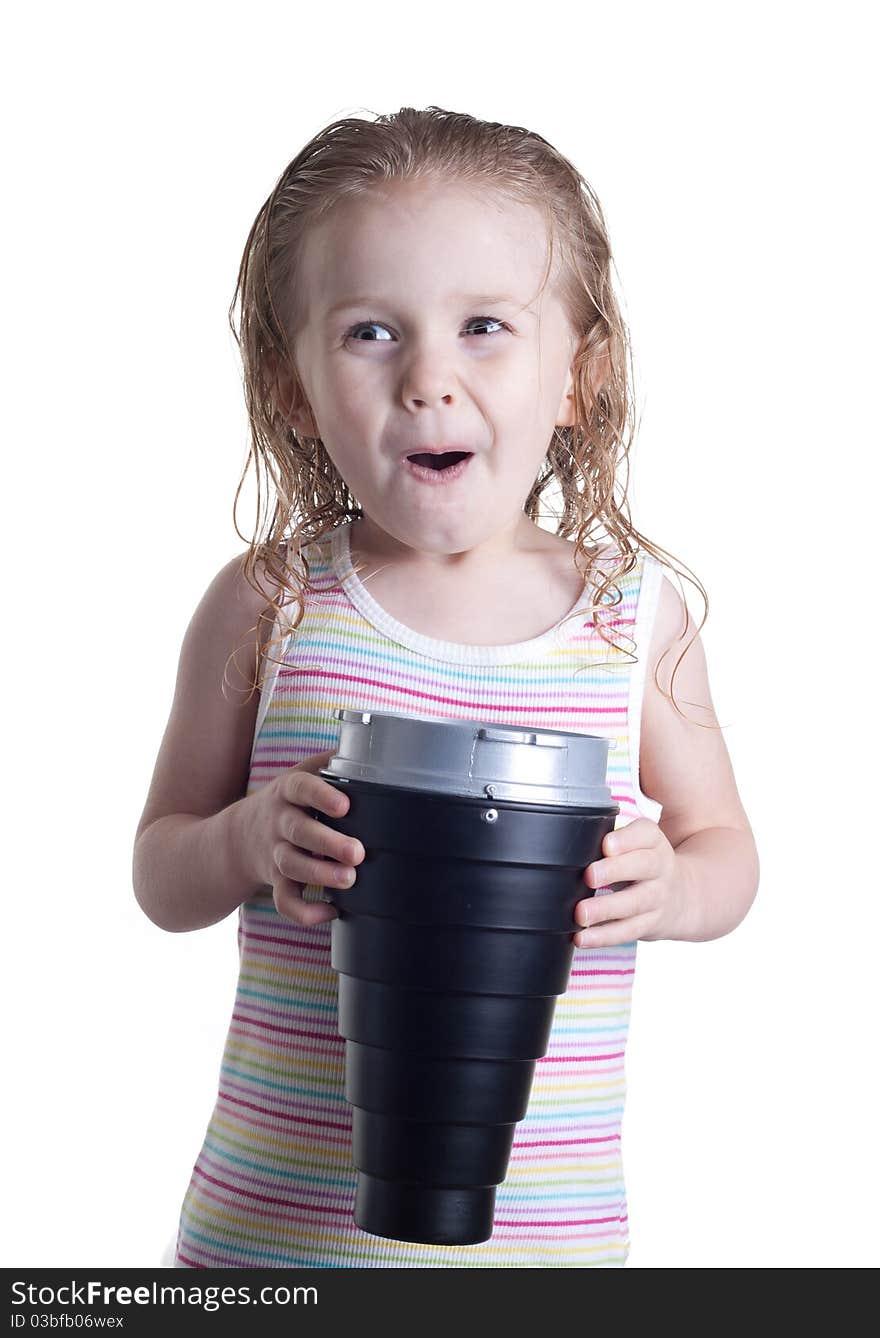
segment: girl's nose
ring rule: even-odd
[[[403,377],[402,394],[403,402],[407,407],[430,408],[453,402],[454,378],[443,358],[435,353],[426,350],[410,359]]]
[[[438,393],[432,394],[428,393],[422,396],[411,395],[407,394],[405,398],[406,405],[418,408],[429,408],[444,404],[452,404],[453,398],[452,393]]]

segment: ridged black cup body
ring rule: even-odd
[[[345,1039],[345,1094],[353,1110],[353,1162],[358,1174],[354,1219],[359,1228],[379,1236],[433,1244],[464,1245],[487,1241],[492,1233],[496,1188],[506,1176],[515,1127],[526,1113],[536,1061],[546,1053],[557,997],[566,991],[574,947],[574,906],[591,893],[581,878],[586,866],[601,857],[602,838],[613,828],[619,808],[578,808],[464,797],[355,781],[333,782],[351,801],[341,820],[314,812],[322,823],[361,840],[366,852],[352,889],[326,889],[338,913],[331,930],[331,963],[339,977],[339,1032]]]

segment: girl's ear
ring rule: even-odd
[[[570,368],[569,368],[556,419],[556,426],[573,426],[575,409],[573,390],[573,376]]]
[[[610,376],[611,366],[607,340],[603,340],[591,354],[588,366],[588,376],[593,395],[597,398]],[[570,364],[558,412],[557,426],[573,426],[575,410],[573,387],[573,372]]]
[[[573,374],[573,362],[579,346],[579,337],[572,331],[570,335],[570,359],[563,389],[557,412],[556,427],[568,427],[574,425],[575,406],[573,388],[574,381]]]
[[[604,339],[597,347],[590,360],[589,371],[590,384],[594,397],[598,398],[599,394],[611,378],[611,363],[608,339]]]
[[[274,353],[268,352],[266,356],[266,367],[269,378],[274,380],[272,391],[278,409],[296,431],[305,437],[319,437],[320,433],[299,380],[294,370],[283,363]]]

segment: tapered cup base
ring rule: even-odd
[[[490,1239],[492,1234],[496,1191],[494,1186],[445,1187],[422,1186],[377,1178],[359,1172],[354,1215],[355,1224],[361,1229],[377,1236],[417,1243],[452,1246],[478,1244]]]

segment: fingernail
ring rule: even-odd
[[[337,871],[336,878],[340,885],[349,886],[355,881],[355,870],[351,868],[344,868]]]

